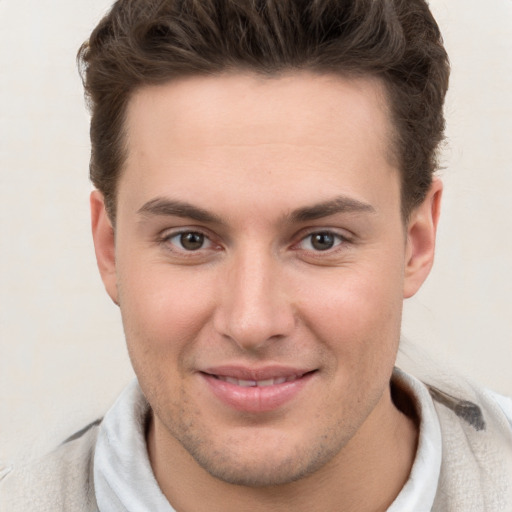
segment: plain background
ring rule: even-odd
[[[88,219],[88,119],[74,60],[77,49],[109,6],[109,0],[0,0],[0,459],[6,461],[43,453],[81,427],[102,415],[133,375],[126,354],[118,311],[105,294],[95,264]],[[403,334],[438,359],[488,387],[512,396],[512,61],[512,0],[431,0],[431,6],[443,32],[454,70],[447,102],[448,142],[442,157],[445,191],[436,262],[433,273],[420,293],[406,303]]]

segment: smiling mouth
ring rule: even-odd
[[[250,380],[238,379],[233,377],[217,375],[213,375],[209,374],[216,379],[238,386],[243,387],[268,387],[283,384],[289,382],[293,382],[301,378],[306,374],[293,375],[285,377],[270,378],[263,380]]]
[[[317,369],[309,371],[296,369],[294,373],[288,369],[272,369],[250,370],[230,367],[200,372],[212,393],[223,403],[233,409],[249,413],[263,413],[278,409],[298,396],[304,388],[308,387],[314,376],[318,371]]]

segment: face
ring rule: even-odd
[[[291,482],[341,458],[357,437],[376,429],[389,410],[389,380],[397,351],[403,296],[412,294],[428,272],[423,231],[400,217],[400,176],[389,151],[391,134],[383,89],[378,81],[303,74],[266,78],[242,74],[188,79],[138,91],[130,102],[127,120],[128,159],[119,184],[114,244],[99,193],[93,194],[93,225],[98,259],[107,291],[120,306],[131,359],[143,391],[152,406],[156,444],[179,447],[209,474],[228,482],[257,486]],[[427,207],[427,223],[435,224]]]

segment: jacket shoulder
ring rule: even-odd
[[[493,393],[475,386],[468,382],[460,381],[446,389],[429,386],[440,423],[442,435],[442,463],[437,496],[433,510],[463,510],[467,512],[478,512],[484,510],[490,512],[512,510],[512,432],[511,423],[506,411]]]
[[[0,473],[0,510],[15,512],[96,512],[97,508],[94,495],[93,472],[94,449],[98,432],[99,421],[93,423],[70,438],[52,452],[40,459],[25,465],[18,467],[7,468]]]

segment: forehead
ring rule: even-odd
[[[128,105],[127,118],[128,131],[132,139],[145,139],[144,135],[163,127],[154,123],[164,122],[168,131],[170,121],[174,122],[176,130],[172,133],[174,143],[183,147],[196,142],[217,143],[216,135],[230,138],[234,144],[248,142],[244,128],[251,129],[251,139],[255,144],[267,142],[276,134],[271,130],[287,128],[281,135],[292,141],[307,136],[313,144],[327,142],[343,130],[348,143],[346,127],[361,125],[382,127],[383,143],[387,144],[391,129],[388,112],[385,88],[378,78],[347,78],[335,75],[299,72],[270,76],[248,73],[235,73],[203,77],[199,76],[181,79],[159,86],[147,86],[136,90]],[[183,131],[184,126],[195,133],[194,139],[190,140],[189,135]]]
[[[137,191],[147,196],[167,194],[177,190],[201,189],[204,200],[208,195],[207,187],[228,182],[242,197],[244,188],[253,193],[268,194],[273,182],[279,188],[286,182],[297,189],[294,198],[301,199],[321,183],[327,192],[330,185],[339,186],[339,177],[345,177],[348,188],[371,189],[376,170],[396,170],[390,157],[391,129],[384,86],[375,78],[347,78],[301,72],[269,77],[250,74],[228,74],[209,77],[192,77],[171,82],[161,86],[144,87],[136,92],[129,102],[126,125],[128,156],[119,187],[121,193],[125,182],[130,182]],[[277,196],[284,202],[284,195]]]

